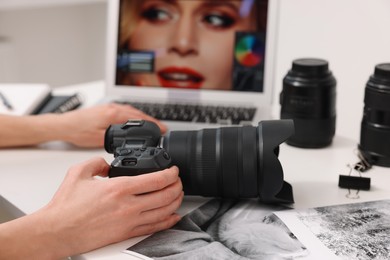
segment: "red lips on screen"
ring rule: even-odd
[[[180,88],[197,89],[201,88],[204,81],[204,76],[195,70],[188,68],[168,67],[158,71],[157,75],[160,82],[163,87],[170,88]]]

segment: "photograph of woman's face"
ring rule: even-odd
[[[126,84],[134,84],[140,86],[158,86],[174,88],[186,88],[190,89],[207,88],[227,90],[232,88],[232,77],[233,55],[235,40],[235,32],[240,31],[255,31],[257,26],[255,18],[252,11],[245,11],[250,3],[255,2],[250,0],[127,0],[132,2],[126,10],[121,13],[122,24],[121,31],[122,38],[120,42],[122,48],[134,51],[153,51],[155,54],[154,73],[126,73],[122,80]],[[254,7],[249,6],[249,10]]]

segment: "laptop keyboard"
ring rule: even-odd
[[[212,123],[229,125],[232,124],[248,123],[252,120],[256,111],[256,107],[239,107],[217,106],[203,106],[199,105],[177,104],[173,103],[169,104],[151,103],[118,101],[115,103],[128,104],[160,120],[174,121],[193,122]]]

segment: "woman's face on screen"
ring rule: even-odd
[[[131,74],[132,80],[136,84],[148,86],[158,86],[182,88],[206,88],[231,89],[232,81],[233,51],[236,31],[246,31],[255,29],[255,24],[248,16],[241,16],[240,12],[242,1],[232,0],[191,0],[182,1],[168,0],[150,0],[142,1],[139,12],[140,18],[127,44],[128,48],[134,50],[152,50],[156,52],[155,73],[151,74]]]

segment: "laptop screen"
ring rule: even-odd
[[[120,0],[119,7],[119,19],[118,23],[115,80],[115,84],[120,86],[153,87],[175,89],[202,89],[253,92],[264,92],[265,47],[266,37],[268,0]]]

